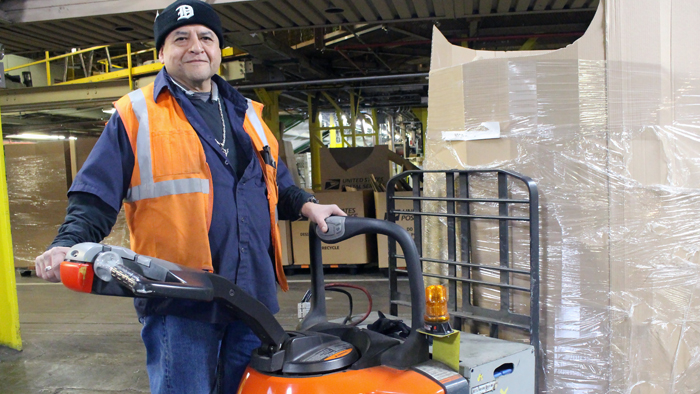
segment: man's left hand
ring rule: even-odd
[[[335,204],[326,205],[318,204],[311,202],[307,202],[302,206],[301,213],[310,220],[318,225],[322,232],[327,232],[328,228],[325,219],[331,216],[348,216]]]

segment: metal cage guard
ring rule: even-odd
[[[448,282],[448,308],[455,326],[461,328],[463,323],[469,320],[489,324],[490,336],[497,337],[499,326],[513,327],[529,332],[531,345],[535,348],[536,359],[539,360],[539,225],[537,186],[532,179],[514,172],[493,169],[489,170],[407,171],[392,178],[387,185],[387,221],[396,222],[399,215],[413,215],[414,237],[421,261],[447,265],[448,276],[423,272],[423,276],[442,279]],[[498,265],[486,265],[473,260],[474,243],[471,225],[476,220],[496,221],[498,225],[498,239],[500,260]],[[447,223],[447,260],[426,258],[423,249],[423,218],[429,216],[441,218]],[[529,222],[529,270],[514,268],[510,248],[513,234],[508,224],[514,221]],[[398,290],[397,275],[397,260],[404,257],[396,254],[396,242],[389,238],[388,248],[389,252],[390,314],[397,316],[399,306],[410,306],[410,299]],[[474,304],[473,288],[482,286],[500,289],[500,310],[488,309]],[[422,184],[426,174],[444,175],[445,183],[440,197],[424,196]],[[511,295],[518,291],[530,294],[530,315],[515,313],[511,306]],[[481,183],[490,182],[497,190],[497,197],[481,198],[471,198],[475,177],[481,177]],[[498,205],[498,215],[485,215],[473,214],[472,204],[486,204]],[[396,184],[409,177],[412,181],[413,189],[412,196],[395,196]],[[500,282],[495,282],[473,279],[473,273],[482,270],[496,271],[500,273]],[[528,194],[527,198],[512,198],[509,185],[520,184]],[[529,276],[529,287],[518,286],[511,283],[512,274]],[[508,207],[527,205],[528,215],[512,216]],[[435,202],[446,207],[446,212],[424,210],[426,202]],[[412,201],[414,208],[410,211],[396,209],[396,202],[402,200]],[[460,287],[462,296],[460,309],[457,302],[458,287]],[[461,267],[461,276],[457,277],[457,267]]]

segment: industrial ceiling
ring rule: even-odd
[[[500,50],[537,49],[556,49],[568,45],[584,33],[598,6],[599,0],[263,0],[248,1],[216,0],[210,2],[221,16],[226,43],[245,52],[236,59],[247,60],[253,65],[253,72],[247,73],[245,79],[231,82],[245,94],[251,96],[253,87],[281,90],[280,107],[292,113],[303,113],[307,108],[307,95],[317,97],[322,90],[342,106],[349,105],[349,89],[361,94],[363,107],[386,108],[426,106],[431,30],[435,25],[452,43],[478,49]],[[74,48],[86,48],[98,45],[132,43],[134,50],[152,47],[152,25],[157,9],[165,7],[170,0],[106,0],[87,2],[80,0],[7,0],[0,3],[0,40],[7,53],[42,59],[47,51],[54,55],[63,54]],[[84,111],[73,122],[82,129],[98,131],[104,123],[98,119],[90,126]],[[64,112],[31,115],[53,124],[67,116]],[[332,108],[324,96],[318,103],[323,107]],[[6,123],[3,113],[3,127],[16,127]],[[37,118],[31,123],[42,123]]]

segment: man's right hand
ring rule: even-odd
[[[36,258],[35,263],[35,268],[37,276],[45,280],[52,282],[60,282],[60,265],[64,260],[66,255],[70,249],[69,247],[53,247]]]

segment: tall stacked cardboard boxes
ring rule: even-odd
[[[700,46],[695,42],[700,33],[700,14],[693,0],[603,0],[587,33],[573,45],[559,51],[503,53],[476,51],[451,45],[437,31],[434,36],[430,79],[426,169],[501,167],[530,176],[537,182],[540,194],[541,350],[541,391],[551,393],[693,393],[700,387],[700,199]],[[445,224],[433,221],[426,224],[424,251],[435,258],[442,253],[431,240],[440,239]],[[474,258],[486,260],[498,253],[496,237],[477,245]],[[481,304],[498,308],[498,295],[486,288],[476,296]],[[528,297],[514,297],[515,308],[525,312],[529,306]],[[498,131],[497,138],[478,140],[487,126]],[[486,224],[473,230],[487,234],[498,231]],[[518,333],[506,331],[501,334],[510,339],[518,339]]]

